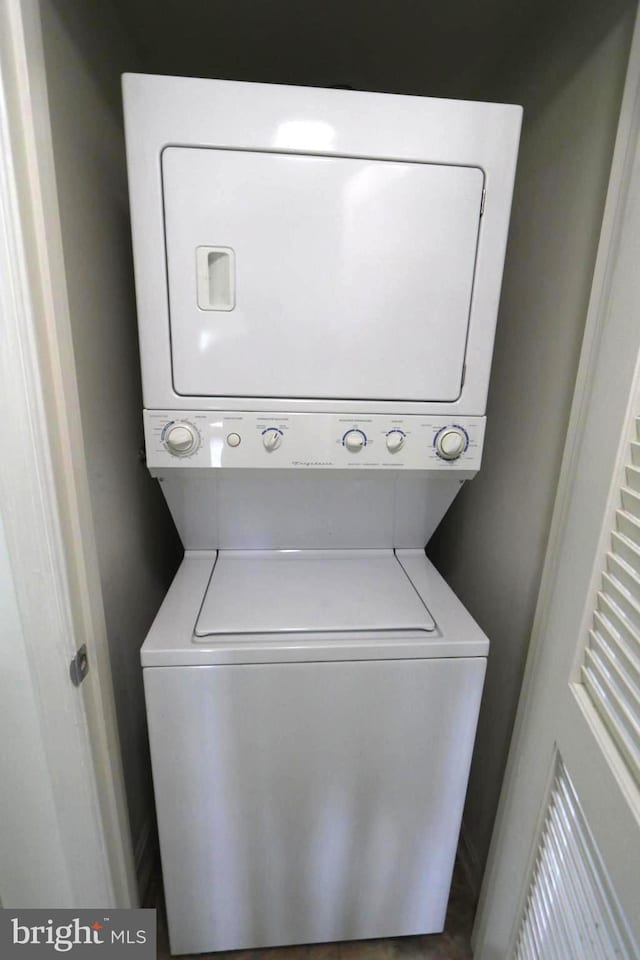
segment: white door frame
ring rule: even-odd
[[[631,49],[580,361],[525,675],[473,936],[475,960],[509,960],[513,953],[517,929],[529,884],[553,759],[544,698],[553,677],[569,675],[574,657],[561,639],[576,621],[585,626],[585,610],[592,602],[595,588],[594,565],[602,543],[603,518],[607,512],[612,485],[620,480],[614,468],[628,442],[628,425],[636,395],[640,349],[640,293],[638,252],[640,243],[640,23],[637,18]],[[629,917],[637,906],[637,887],[621,847],[610,866],[612,879]],[[626,770],[616,770],[621,789],[617,801],[634,789]],[[620,824],[628,822],[630,809],[619,803]],[[572,557],[571,569],[562,559]],[[574,650],[579,638],[573,629]]]
[[[6,906],[133,906],[138,902],[110,669],[108,648],[84,454],[67,297],[38,2],[34,0],[4,0],[0,5],[0,286],[2,290],[2,335],[0,339],[0,404],[3,426],[3,452],[0,458],[0,506],[21,625],[23,655],[28,663],[60,840],[56,863],[39,863],[41,872],[51,869],[52,887],[49,903],[14,903],[9,869],[3,879],[3,899]],[[69,664],[78,647],[87,644],[90,671],[78,689],[70,681]],[[29,831],[29,823],[17,821],[9,826],[16,831]],[[66,874],[66,887],[53,886],[53,878]]]

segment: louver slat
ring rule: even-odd
[[[640,548],[640,522],[629,513],[619,509],[616,515],[616,527],[618,531],[626,536],[633,543]]]
[[[629,704],[628,711],[631,723],[631,730],[636,729],[635,719],[640,715],[640,698],[638,691],[630,680],[627,672],[616,657],[614,652],[609,649],[601,636],[595,633],[591,633],[592,649],[586,651],[586,661],[588,665],[591,659],[597,661],[599,669],[603,672],[611,686],[616,688],[621,707],[625,707]]]
[[[640,546],[623,534],[617,531],[613,531],[611,540],[612,546],[612,552],[632,568],[636,575],[640,578]]]
[[[640,783],[640,436],[638,419],[636,425],[636,438],[630,442],[629,459],[624,470],[624,483],[619,490],[619,506],[615,515],[615,527],[611,534],[587,645],[579,677],[594,707],[607,728],[623,759],[636,781]]]
[[[627,486],[623,486],[621,489],[621,501],[623,509],[626,512],[636,519],[640,519],[640,495]]]
[[[543,826],[536,861],[515,947],[514,960],[631,960],[639,955],[622,914],[616,897],[566,771],[559,762]]]
[[[590,635],[593,638],[597,637],[599,643],[605,647],[609,656],[620,662],[620,668],[625,671],[636,688],[640,688],[640,664],[633,650],[633,646],[623,632],[616,630],[616,624],[613,619],[610,619],[599,610],[594,615],[594,628]]]
[[[628,487],[636,492],[640,492],[640,468],[630,464],[626,469],[626,478]]]

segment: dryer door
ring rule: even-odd
[[[454,401],[461,389],[478,235],[484,175],[479,168],[347,158],[168,146],[162,156],[173,378],[175,392],[187,396],[211,396]]]

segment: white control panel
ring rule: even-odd
[[[414,470],[443,473],[453,471],[463,480],[479,471],[486,418],[418,415],[397,416],[379,415],[350,417],[341,414],[295,413],[284,415],[256,412],[172,411],[146,411],[144,415],[147,463],[150,468],[236,468]]]

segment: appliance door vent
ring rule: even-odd
[[[640,441],[640,420],[635,421],[635,438],[631,440],[627,459],[623,466],[621,485],[616,493],[617,507],[609,544],[605,554],[602,575],[580,677],[586,691],[633,777],[640,783]]]
[[[515,947],[514,960],[632,960],[639,955],[610,882],[604,865],[564,765],[559,761],[540,838],[531,882]]]

